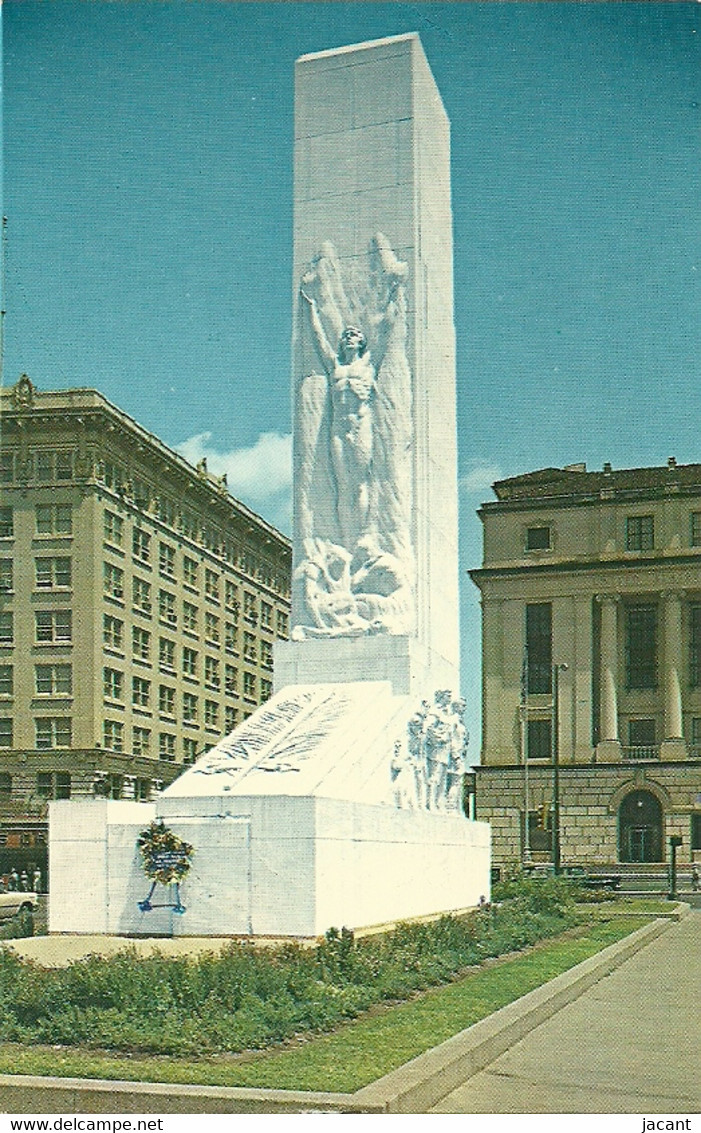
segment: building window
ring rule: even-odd
[[[109,563],[103,563],[103,575],[104,591],[105,595],[118,599],[123,599],[124,593],[124,572],[121,568]]]
[[[105,647],[120,651],[123,649],[123,638],[124,624],[121,620],[109,615],[103,615],[103,640]]]
[[[169,733],[159,732],[159,759],[163,761],[175,762],[175,735]]]
[[[548,526],[540,526],[536,527],[529,527],[526,531],[526,551],[541,550],[547,550],[551,548],[551,528]]]
[[[690,542],[692,547],[701,546],[701,512],[693,512],[690,517]]]
[[[70,505],[36,505],[36,532],[40,535],[66,535],[72,533],[72,509]]]
[[[4,749],[13,748],[13,722],[12,718],[0,718],[0,748]]]
[[[265,701],[269,699],[272,694],[272,681],[261,677],[260,686],[261,701]]]
[[[254,595],[248,592],[244,591],[244,620],[253,625],[256,625],[258,620],[257,611],[257,603]]]
[[[61,643],[72,642],[72,610],[56,610],[54,611],[35,611],[36,633],[36,640],[40,643]]]
[[[0,772],[0,798],[5,800],[11,797],[12,791],[12,780],[11,775],[7,772]]]
[[[40,557],[35,560],[35,567],[36,589],[70,588],[72,581],[72,566],[71,559],[67,557]]]
[[[692,605],[690,609],[689,658],[689,674],[690,686],[696,688],[701,686],[701,605]]]
[[[212,700],[207,699],[205,702],[205,709],[204,714],[205,722],[205,726],[212,728],[218,728],[219,724],[219,706],[217,702]]]
[[[116,774],[100,775],[94,782],[93,789],[96,796],[115,800],[120,800],[123,796],[123,791],[124,781],[123,776]]]
[[[135,626],[132,630],[132,651],[135,658],[146,661],[150,658],[150,632]]]
[[[159,592],[159,619],[164,622],[172,626],[177,625],[177,617],[175,607],[175,595],[162,589]]]
[[[288,638],[289,628],[289,619],[287,613],[278,610],[276,615],[277,625],[276,629],[278,638],[285,640]]]
[[[117,752],[123,752],[123,723],[111,720],[105,720],[103,724],[103,745],[105,749]]]
[[[205,617],[205,636],[207,640],[213,643],[219,643],[220,639],[220,618],[206,610]]]
[[[197,651],[184,646],[182,656],[182,671],[185,676],[196,677],[197,661],[198,655]]]
[[[245,659],[253,663],[255,663],[257,659],[257,640],[254,634],[244,630],[243,655]]]
[[[229,664],[225,664],[225,689],[226,693],[232,695],[236,693],[237,689],[237,681],[238,677],[237,668]]]
[[[72,479],[73,473],[73,452],[67,451],[40,450],[35,453],[35,480],[42,482],[50,482],[54,480],[66,481]]]
[[[238,709],[234,706],[225,706],[225,730],[227,734],[235,730],[238,722]]]
[[[35,719],[35,747],[42,750],[61,748],[70,748],[72,739],[72,721],[70,717],[48,717]]]
[[[199,754],[197,749],[198,745],[198,740],[187,737],[183,739],[183,750],[184,754],[183,763],[185,765],[190,765],[195,762]]]
[[[15,476],[15,454],[8,451],[4,451],[0,453],[0,483],[5,484],[10,484],[14,482]]]
[[[134,528],[132,538],[132,549],[133,557],[142,563],[149,563],[151,552],[151,535],[147,532],[139,528]]]
[[[117,492],[121,490],[126,479],[125,469],[120,464],[110,461],[103,461],[98,470],[98,479],[107,487]]]
[[[166,715],[175,716],[175,689],[161,684],[159,688],[159,712]]]
[[[237,653],[237,628],[233,623],[227,622],[225,624],[225,641],[224,643],[226,652],[231,653]]]
[[[264,601],[261,601],[260,612],[260,620],[262,628],[272,629],[272,623],[273,607],[268,603]]]
[[[13,666],[8,664],[2,664],[0,667],[0,696],[12,696],[14,692],[13,671]]]
[[[12,538],[14,534],[13,515],[13,508],[9,506],[2,506],[0,509],[0,538]]]
[[[185,630],[196,634],[198,630],[198,610],[196,606],[184,600],[183,605],[183,626]]]
[[[196,588],[198,584],[198,562],[187,555],[183,559],[183,580],[186,585]]]
[[[539,603],[526,606],[526,684],[528,694],[550,694],[552,687],[552,605],[548,603]]]
[[[39,772],[37,775],[36,789],[39,796],[49,799],[68,799],[71,795],[71,777],[69,773],[65,772]]]
[[[5,645],[12,644],[14,640],[13,615],[12,611],[2,611],[0,614],[0,645]]]
[[[210,656],[205,656],[205,686],[212,689],[220,689],[219,660]]]
[[[161,637],[159,640],[159,668],[175,672],[175,642]]]
[[[256,678],[254,674],[244,671],[243,676],[243,694],[246,699],[254,699],[256,695]]]
[[[123,700],[123,673],[110,667],[103,668],[103,694],[106,699],[119,701]]]
[[[151,584],[141,578],[133,577],[133,607],[135,611],[144,614],[150,614],[152,609],[151,592]]]
[[[199,533],[199,522],[195,514],[187,510],[183,509],[180,516],[180,529],[183,535],[192,540],[197,540]]]
[[[654,718],[646,718],[644,719],[630,719],[628,722],[628,737],[629,747],[638,749],[645,748],[654,748],[656,741],[656,723]]]
[[[183,722],[193,722],[197,720],[198,704],[198,697],[186,691],[183,695]]]
[[[35,686],[37,695],[72,695],[72,666],[68,664],[37,664],[35,668]]]
[[[630,551],[639,551],[652,550],[654,546],[654,519],[652,515],[644,515],[640,516],[629,516],[626,521],[626,549]]]
[[[177,510],[174,501],[162,495],[156,501],[156,512],[159,518],[165,523],[172,527],[175,527]]]
[[[654,689],[657,685],[657,610],[655,606],[627,607],[626,614],[625,652],[626,676],[626,685],[628,689]]]
[[[696,813],[691,815],[690,844],[691,851],[701,851],[701,814]]]
[[[272,643],[265,640],[261,640],[260,645],[260,651],[261,663],[264,668],[269,669],[273,669],[273,652]]]
[[[552,722],[550,717],[544,718],[533,718],[528,720],[527,729],[527,754],[529,759],[538,760],[550,760],[552,756]]]
[[[150,702],[150,694],[151,682],[136,676],[132,678],[132,702],[135,707],[148,707]]]
[[[104,516],[104,538],[106,542],[121,546],[123,541],[123,518],[110,511],[105,511]]]
[[[219,600],[219,586],[220,576],[215,572],[208,568],[205,568],[205,594],[210,598],[217,601]]]
[[[238,589],[235,583],[227,579],[225,582],[225,606],[235,614],[237,614],[239,608]]]
[[[0,592],[5,593],[10,593],[14,590],[13,583],[13,561],[10,559],[0,559]]]
[[[175,578],[175,548],[163,542],[159,542],[159,571],[162,576],[173,579]]]
[[[0,539],[11,539],[15,534],[15,520],[11,508],[0,508]]]

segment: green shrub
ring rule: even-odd
[[[359,940],[347,929],[332,928],[314,949],[287,943],[276,949],[259,949],[248,943],[233,942],[220,953],[170,959],[158,954],[140,959],[133,948],[110,958],[90,956],[63,969],[44,970],[0,948],[0,1040],[82,1046],[147,1053],[189,1056],[261,1048],[301,1034],[329,1029],[380,1002],[404,999],[416,991],[447,982],[482,960],[526,947],[577,922],[572,884],[561,879],[522,878],[503,882],[497,903],[460,918],[445,916],[428,923],[401,924],[392,932]]]

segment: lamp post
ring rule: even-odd
[[[677,896],[677,883],[676,854],[677,848],[682,845],[682,836],[674,835],[669,838],[670,854],[670,883],[669,900],[676,900]]]
[[[552,763],[553,822],[552,827],[552,861],[553,871],[556,876],[560,871],[560,805],[559,780],[559,673],[568,669],[567,664],[553,665],[552,674],[552,735],[551,739]]]

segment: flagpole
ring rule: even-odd
[[[528,749],[527,708],[528,684],[528,647],[524,647],[521,677],[520,720],[521,757],[523,762],[524,772],[524,830],[522,856],[522,865],[530,863],[530,812],[529,789]]]

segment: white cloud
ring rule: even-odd
[[[221,451],[211,444],[211,432],[204,432],[193,436],[175,446],[176,451],[194,465],[205,457],[209,473],[220,476],[226,473],[228,489],[232,494],[279,528],[289,532],[291,523],[292,435],[273,432],[262,433],[251,447]]]
[[[503,478],[503,472],[497,464],[477,457],[471,461],[467,472],[462,475],[459,480],[459,488],[462,493],[468,495],[488,492],[494,482]]]

